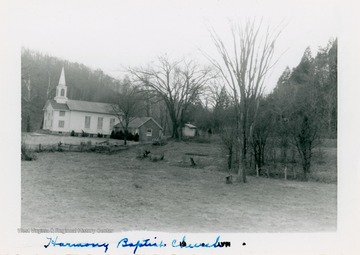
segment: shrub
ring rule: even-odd
[[[89,134],[82,130],[82,132],[81,136],[84,137],[88,137],[89,135]]]
[[[134,136],[131,132],[127,134],[127,140],[129,141],[133,141],[134,140]]]
[[[119,132],[116,132],[115,137],[115,139],[123,140],[124,139],[124,135],[123,131],[120,130]]]
[[[164,159],[164,152],[159,153],[161,154],[149,154],[149,158],[152,162],[156,162]]]
[[[37,158],[35,154],[32,150],[27,147],[25,143],[22,143],[21,146],[21,160],[30,161],[36,160]]]
[[[139,147],[137,151],[137,158],[142,159],[148,157],[151,152],[149,148],[147,147]]]
[[[139,135],[137,132],[134,136],[134,141],[137,142],[139,141]]]
[[[103,136],[103,134],[99,133],[98,132],[97,137],[102,138]]]
[[[56,145],[52,145],[49,149],[48,151],[51,152],[55,152],[56,150]]]
[[[72,130],[70,136],[75,136],[75,132],[76,131]]]
[[[152,142],[153,145],[160,146],[166,145],[167,143],[166,137],[164,137],[157,139],[153,139]]]
[[[61,148],[62,142],[60,141],[58,144],[58,151],[61,152],[64,150]]]
[[[115,138],[115,134],[114,129],[111,133],[110,138],[114,139]]]

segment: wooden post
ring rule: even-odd
[[[38,149],[40,153],[41,151],[41,144],[39,144],[39,149]]]
[[[266,170],[267,172],[267,177],[270,178],[269,171],[268,167]]]
[[[256,172],[258,178],[259,176],[259,169],[258,164],[254,164],[256,165]]]
[[[191,156],[190,158],[192,168],[193,167],[197,166],[196,165],[196,164],[193,158]]]
[[[284,172],[285,180],[287,180],[287,167],[285,166]]]

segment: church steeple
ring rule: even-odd
[[[56,89],[56,94],[55,98],[54,98],[57,103],[65,104],[67,101],[68,100],[67,95],[67,88],[65,80],[65,76],[64,67],[62,69],[61,75],[59,81],[59,83]]]

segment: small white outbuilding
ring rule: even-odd
[[[182,130],[182,132],[183,136],[190,137],[194,137],[196,134],[197,127],[189,123],[185,124]]]

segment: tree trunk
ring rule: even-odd
[[[179,129],[179,124],[177,119],[175,113],[171,113],[173,114],[170,114],[172,125],[172,138],[179,139],[179,132],[178,127]]]
[[[30,132],[31,130],[30,116],[28,115],[27,114],[26,123],[26,132]]]
[[[127,145],[127,138],[128,132],[127,128],[124,132],[124,145]]]
[[[246,161],[243,161],[242,164],[242,179],[243,183],[246,183],[247,182],[246,175]]]
[[[233,151],[232,147],[230,148],[229,148],[228,163],[228,169],[231,170],[232,166],[232,157]]]
[[[332,117],[332,105],[329,99],[328,110],[328,133],[329,139],[332,135],[331,129]]]

